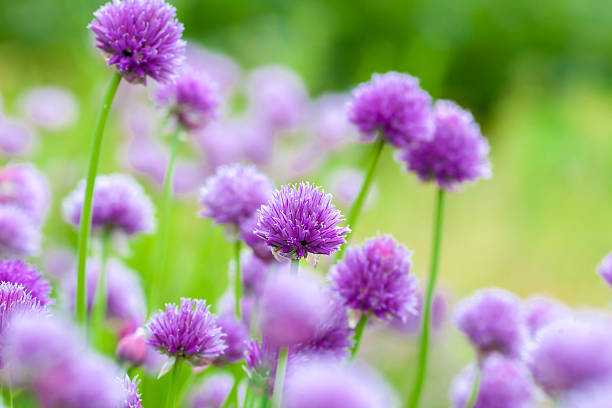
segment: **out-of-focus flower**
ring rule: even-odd
[[[560,302],[550,297],[536,295],[527,299],[524,304],[526,324],[530,334],[533,338],[538,333],[540,329],[557,320],[570,316],[570,312],[568,308]]]
[[[334,172],[331,176],[329,183],[330,189],[333,193],[337,201],[345,207],[349,207],[354,202],[360,191],[363,183],[364,175],[362,171],[351,168],[344,168]],[[367,206],[371,205],[378,195],[378,191],[375,184],[373,184],[370,189],[365,201],[365,205]]]
[[[27,163],[21,163],[19,164],[10,164],[0,169],[0,203],[6,205],[12,205],[23,210],[37,224],[42,224],[46,217],[50,203],[50,191],[48,181],[44,174],[37,170],[34,165]]]
[[[5,155],[12,156],[22,156],[26,154],[31,150],[38,135],[34,129],[24,122],[18,119],[7,117],[0,117],[0,152]]]
[[[51,290],[51,286],[48,280],[42,278],[42,274],[37,272],[35,266],[27,264],[18,259],[0,259],[0,282],[8,282],[19,285],[43,306],[54,303],[49,296]]]
[[[143,323],[146,313],[146,304],[143,290],[138,274],[124,265],[119,259],[111,258],[106,263],[107,302],[106,307],[107,319],[119,321],[120,327],[128,326],[134,329]],[[101,259],[90,259],[87,263],[86,298],[88,311],[91,311],[95,299],[101,266]],[[74,310],[76,287],[76,270],[72,271],[71,277],[66,283],[64,289],[65,303]]]
[[[176,20],[176,9],[162,0],[114,0],[100,7],[94,14],[94,18],[88,28],[95,33],[98,48],[107,56],[109,66],[115,65],[118,71],[128,82],[146,84],[146,78],[150,77],[156,81],[163,83],[169,83],[175,76],[184,59],[185,43],[181,38],[184,29],[183,25]]]
[[[412,252],[396,241],[389,235],[380,235],[369,239],[360,247],[352,247],[347,250],[345,257],[332,267],[328,276],[332,290],[339,294],[345,304],[349,307],[365,314],[373,314],[381,319],[389,321],[395,318],[405,320],[412,314],[416,314],[417,294],[417,283],[415,278],[410,275]]]
[[[597,272],[605,281],[608,285],[612,286],[612,252],[603,258],[597,268]]]
[[[255,234],[255,230],[260,216],[256,213],[244,220],[240,225],[240,237],[246,245],[247,245],[253,250],[253,254],[264,262],[269,262],[274,260],[274,255],[271,249],[264,240]]]
[[[283,408],[302,408],[323,407],[346,408],[395,408],[397,404],[387,386],[376,376],[362,368],[341,364],[320,361],[316,361],[299,365],[293,369],[287,380]]]
[[[21,96],[18,103],[23,116],[36,125],[46,130],[55,132],[64,130],[74,124],[78,116],[79,110],[76,99],[72,93],[65,88],[54,86],[45,86],[43,87],[33,88]]]
[[[242,161],[244,154],[244,142],[241,129],[242,124],[236,121],[230,120],[218,120],[195,132],[191,135],[197,147],[205,159],[209,171],[214,173],[219,166]]]
[[[481,379],[474,408],[528,408],[533,406],[536,390],[528,371],[521,362],[498,354],[492,354],[483,361]],[[458,375],[453,382],[451,390],[450,399],[454,408],[464,408],[471,394],[476,370],[474,366],[469,366]]]
[[[213,219],[217,224],[229,224],[238,228],[243,221],[254,215],[261,206],[268,201],[274,188],[268,177],[258,171],[252,166],[245,166],[238,163],[220,167],[215,174],[206,181],[200,192],[200,201],[204,208],[199,215]]]
[[[245,295],[253,295],[258,296],[262,293],[268,278],[270,268],[269,264],[265,262],[253,254],[243,252],[241,256],[241,269],[243,282],[243,286]]]
[[[403,147],[417,142],[431,139],[433,128],[433,119],[431,109],[431,96],[419,87],[419,80],[411,75],[394,72],[389,72],[385,74],[373,74],[370,81],[360,84],[352,93],[352,99],[348,106],[348,118],[361,132],[365,141],[374,141],[379,130],[387,142],[396,147]]]
[[[528,354],[528,364],[536,383],[550,394],[555,395],[583,386],[589,383],[609,379],[612,375],[612,349],[610,345],[612,341],[612,331],[610,321],[588,317],[561,319],[556,321],[543,328],[539,331],[533,344]]]
[[[562,396],[558,404],[559,408],[607,408],[612,406],[612,394],[610,391],[612,388],[612,382],[609,380],[586,385],[571,391]]]
[[[250,340],[248,327],[241,321],[237,320],[234,314],[225,313],[220,315],[217,320],[217,323],[221,330],[225,335],[225,342],[227,347],[220,356],[216,358],[213,362],[214,365],[219,366],[236,362],[242,359],[246,347],[247,341]]]
[[[491,166],[488,155],[490,149],[487,141],[482,135],[479,127],[470,112],[462,109],[452,101],[439,100],[434,107],[435,129],[432,139],[409,146],[397,155],[398,160],[406,162],[408,171],[412,171],[423,181],[435,180],[440,188],[448,190],[457,190],[464,182],[473,182],[480,178],[491,178]]]
[[[42,256],[42,261],[43,269],[46,274],[56,279],[62,279],[68,277],[75,268],[76,264],[76,257],[74,251],[66,246],[51,246],[46,248]]]
[[[142,365],[145,363],[147,355],[147,347],[145,339],[145,334],[143,330],[138,330],[130,334],[125,335],[118,343],[116,351],[117,358],[123,363],[137,367]]]
[[[108,360],[90,351],[81,337],[79,331],[66,320],[56,317],[38,314],[24,314],[12,319],[11,329],[6,336],[2,353],[6,363],[7,375],[13,386],[25,388],[38,399],[40,406],[52,408],[111,408],[122,407],[125,395],[121,382],[116,380],[120,370]]]
[[[308,100],[308,92],[300,77],[294,72],[285,67],[272,65],[258,68],[251,73],[247,81],[247,93],[249,108],[253,115],[259,118],[273,130],[284,130],[292,128],[299,124],[304,118],[306,105]]]
[[[404,333],[409,334],[417,333],[421,327],[422,317],[423,296],[421,292],[417,292],[416,314],[410,314],[406,320],[404,321],[397,319],[392,320],[392,327]],[[432,327],[435,329],[441,328],[445,320],[447,311],[447,302],[444,295],[437,291],[434,295],[432,303],[431,314]]]
[[[203,127],[218,116],[218,107],[220,103],[220,96],[218,92],[217,85],[206,75],[189,68],[184,68],[177,78],[175,82],[163,85],[154,93],[153,97],[160,107],[168,109],[171,115],[181,127],[187,130],[195,130]]]
[[[231,375],[226,373],[215,373],[205,378],[203,382],[192,391],[189,400],[189,408],[221,408],[229,394],[233,385],[233,379]]]
[[[482,356],[495,351],[511,357],[516,357],[520,355],[526,339],[524,316],[522,312],[521,301],[517,296],[505,290],[497,288],[491,288],[478,291],[469,298],[462,301],[457,307],[455,315],[455,321],[458,329],[464,333]]]
[[[199,366],[207,364],[219,356],[226,350],[225,335],[222,331],[221,327],[217,324],[216,317],[209,312],[209,308],[204,300],[196,300],[181,298],[179,306],[172,304],[166,304],[166,311],[160,310],[150,318],[146,325],[148,332],[147,344],[153,346],[160,352],[172,357],[183,358],[192,365]]]
[[[309,123],[311,123],[312,129],[318,142],[318,146],[328,151],[336,151],[353,138],[355,138],[356,132],[353,126],[347,118],[346,107],[348,96],[341,94],[326,94],[314,101],[311,107]]]
[[[138,392],[138,386],[140,382],[137,375],[131,380],[127,374],[124,379],[120,381],[123,388],[124,395],[124,399],[123,404],[118,407],[121,408],[142,408],[141,400],[140,395]]]
[[[279,257],[291,259],[305,258],[309,254],[321,254],[330,255],[346,242],[345,236],[350,232],[350,228],[338,226],[344,219],[340,212],[331,202],[332,196],[327,194],[318,187],[308,183],[302,183],[293,186],[285,185],[275,192],[271,200],[259,209],[259,220],[254,233],[265,241]]]
[[[320,286],[303,276],[299,276],[288,273],[279,273],[273,278],[269,279],[262,295],[260,306],[260,327],[263,338],[272,345],[278,347],[288,347],[300,343],[308,342],[312,340],[321,321],[325,320],[329,312],[328,308],[329,298]]]
[[[154,208],[150,198],[146,194],[140,184],[129,175],[118,174],[102,175],[97,177],[94,188],[92,215],[92,231],[104,229],[118,230],[129,236],[141,233],[152,233],[155,229]],[[74,191],[69,194],[63,201],[63,212],[65,220],[76,226],[80,223],[85,187],[85,183],[83,179]]]
[[[245,371],[247,374],[250,386],[258,393],[262,395],[266,392],[271,395],[273,390],[276,368],[279,355],[279,349],[268,343],[264,337],[260,345],[256,340],[248,341],[244,356],[246,363]]]
[[[0,256],[18,256],[36,255],[40,252],[41,233],[40,229],[24,211],[12,205],[0,205]]]
[[[231,92],[236,85],[240,77],[240,68],[232,58],[224,54],[200,47],[189,41],[186,48],[186,64],[197,70],[205,72],[208,75],[218,84],[222,93],[226,94]]]

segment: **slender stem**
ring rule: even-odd
[[[418,358],[417,363],[416,374],[408,406],[411,408],[417,408],[421,396],[425,378],[428,354],[431,310],[437,277],[440,253],[444,200],[444,189],[438,189],[434,217],[434,228],[433,232],[430,270],[425,301],[423,309]]]
[[[180,357],[177,358],[172,369],[172,375],[171,373],[170,383],[167,396],[166,405],[167,408],[175,408],[177,405],[177,391],[176,393],[177,385],[177,378],[179,373],[180,367],[181,362],[182,362]]]
[[[268,407],[269,395],[268,391],[266,390],[261,400],[260,408],[266,408]]]
[[[475,369],[476,370],[472,387],[471,392],[467,401],[464,407],[467,408],[473,408],[476,403],[479,391],[480,384],[482,372],[480,367],[478,364]]]
[[[298,259],[292,259],[291,262],[290,269],[292,274],[298,274],[299,272],[299,266],[300,260]]]
[[[14,401],[13,394],[12,386],[10,385],[9,384],[8,390],[9,398],[8,396],[9,402],[9,408],[13,408]]]
[[[242,285],[241,264],[240,260],[241,244],[241,240],[237,237],[235,244],[235,278],[234,282],[235,306],[235,313],[238,321],[241,321],[241,307]]]
[[[282,401],[284,384],[286,371],[288,356],[288,348],[281,348],[279,354],[274,385],[273,402],[273,408],[280,408],[282,405]]]
[[[161,283],[165,268],[169,242],[169,234],[172,205],[172,197],[174,174],[176,160],[180,143],[180,128],[178,128],[172,135],[170,157],[164,180],[161,216],[158,233],[155,239],[154,248],[154,257],[151,258],[155,261],[151,268],[151,274],[149,296],[149,310],[152,310],[161,295]]]
[[[365,327],[368,319],[365,313],[360,316],[360,318],[355,329],[354,336],[354,344],[351,350],[350,357],[352,361],[355,357],[359,348]]]
[[[98,169],[104,130],[111,107],[117,90],[121,80],[120,74],[115,72],[108,86],[104,96],[102,106],[98,118],[92,145],[83,204],[81,214],[78,242],[78,261],[76,295],[76,318],[79,323],[85,323],[87,317],[86,310],[86,295],[85,291],[86,269],[86,262],[88,251],[88,241],[90,235],[94,185]]]
[[[231,402],[237,400],[238,378],[238,377],[235,372],[232,373],[233,377],[233,383],[232,387],[225,400],[223,406],[222,404],[222,408],[227,408],[229,407]],[[235,408],[238,408],[238,404],[236,402]]]
[[[94,299],[95,299],[94,308],[92,312],[93,319],[93,331],[94,335],[98,335],[102,329],[105,321],[107,301],[107,278],[106,280],[107,263],[109,252],[111,233],[108,229],[103,232],[101,238],[102,248],[100,268],[96,292]]]
[[[351,237],[360,214],[364,203],[373,182],[378,163],[386,141],[381,133],[375,143],[371,155],[371,161],[363,182],[361,189],[350,210],[347,219],[348,224],[352,230],[346,237],[346,242],[338,252],[336,259],[341,259],[345,249]]]
[[[250,387],[247,382],[246,390],[246,394],[243,403],[243,408],[249,408],[250,406],[253,395]]]

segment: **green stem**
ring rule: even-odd
[[[237,398],[238,381],[239,379],[235,372],[232,373],[233,377],[233,384],[231,389],[225,400],[224,405],[223,403],[222,408],[227,408],[229,407],[231,402],[235,401],[237,401]],[[239,408],[237,402],[236,403],[235,408]]]
[[[365,327],[368,319],[366,314],[362,314],[359,320],[355,329],[354,336],[354,344],[351,350],[350,357],[352,361],[355,357],[359,348]]]
[[[268,391],[266,390],[263,395],[261,401],[260,408],[266,408],[268,407],[269,395]]]
[[[166,262],[169,243],[169,234],[172,205],[172,197],[174,174],[176,160],[180,143],[179,133],[181,128],[178,128],[172,135],[170,158],[167,168],[164,180],[161,217],[157,236],[154,245],[154,253],[157,255],[151,258],[156,262],[151,267],[151,274],[149,295],[149,310],[151,311],[156,305],[161,294],[161,284],[165,269]]]
[[[234,282],[235,306],[235,313],[238,321],[241,321],[241,308],[242,286],[241,263],[240,264],[241,241],[237,236],[235,244],[235,278]]]
[[[9,398],[9,408],[13,408],[14,401],[13,394],[12,386],[9,385],[8,390]]]
[[[438,272],[438,268],[440,253],[440,247],[442,231],[442,225],[444,201],[444,189],[438,189],[437,198],[434,215],[434,228],[432,242],[432,246],[430,270],[426,295],[422,317],[422,324],[420,336],[416,374],[408,406],[411,408],[417,408],[421,396],[425,378],[428,354],[431,310]]]
[[[94,186],[98,169],[104,130],[111,107],[119,85],[121,80],[121,75],[115,71],[104,95],[102,106],[99,114],[92,144],[89,166],[86,182],[85,194],[81,214],[78,242],[78,261],[76,295],[76,305],[75,309],[77,322],[84,324],[87,318],[85,285],[86,275],[86,262],[88,251],[88,242],[90,234]]]
[[[246,394],[243,403],[243,408],[249,408],[251,404],[251,402],[253,395],[250,387],[247,382],[246,390]]]
[[[298,259],[292,259],[291,262],[290,269],[292,274],[298,274],[299,272],[299,266],[300,260]]]
[[[345,249],[347,246],[351,237],[360,214],[364,203],[373,182],[378,163],[385,145],[385,139],[381,133],[374,145],[371,156],[372,158],[360,191],[351,208],[348,214],[347,223],[352,230],[346,237],[346,242],[338,252],[336,259],[341,259]]]
[[[177,397],[176,399],[177,394],[176,390],[177,386],[177,380],[180,368],[181,358],[178,356],[173,366],[171,376],[170,383],[167,396],[166,405],[167,408],[176,408],[177,404]]]
[[[101,237],[102,245],[101,261],[96,293],[94,298],[95,302],[93,306],[92,316],[93,318],[93,331],[94,335],[98,336],[103,328],[106,314],[107,298],[107,281],[106,277],[107,265],[111,236],[111,232],[107,228]],[[96,337],[98,341],[102,338]]]
[[[467,408],[473,408],[476,403],[479,391],[480,384],[482,372],[479,365],[477,365],[473,383],[470,395],[464,407]]]
[[[274,385],[273,402],[273,407],[278,408],[282,407],[282,401],[285,378],[288,356],[288,348],[281,348],[279,354],[276,372]]]

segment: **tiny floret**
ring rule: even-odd
[[[166,354],[172,357],[183,358],[192,365],[197,366],[207,365],[226,350],[225,335],[217,323],[215,316],[210,313],[209,308],[204,300],[194,300],[181,297],[180,306],[173,304],[166,304],[166,311],[161,310],[151,317],[146,325],[149,335],[146,343],[156,348],[160,353]]]
[[[456,190],[465,182],[475,182],[478,178],[491,178],[491,166],[488,156],[490,148],[488,142],[482,135],[479,127],[470,112],[462,109],[451,101],[439,100],[434,107],[435,128],[432,140],[419,142],[406,148],[397,155],[398,160],[406,162],[408,171],[412,171],[423,181],[436,181],[439,187],[448,190]]]
[[[184,28],[176,19],[176,9],[162,0],[112,0],[99,8],[94,14],[94,18],[88,27],[95,35],[97,48],[103,51],[107,58],[109,66],[115,66],[118,71],[128,82],[145,84],[148,76],[157,82],[166,83],[172,81],[184,59],[185,43],[181,38]]]
[[[372,314],[384,320],[398,319],[404,321],[416,313],[416,309],[418,302],[418,292],[416,280],[410,273],[412,252],[396,241],[389,235],[383,235],[368,239],[361,247],[352,247],[348,249],[344,258],[331,268],[328,279],[331,283],[332,290],[338,293],[346,305],[365,314]]]
[[[375,140],[377,132],[381,132],[382,136],[387,142],[396,147],[403,147],[417,142],[432,139],[433,121],[431,109],[431,96],[419,87],[419,80],[411,75],[394,72],[389,72],[385,74],[373,74],[370,81],[360,84],[352,93],[352,98],[348,106],[348,116],[350,121],[357,126],[366,141],[371,141]]]
[[[259,219],[254,233],[264,240],[273,250],[275,254],[283,258],[292,259],[304,258],[309,254],[321,254],[330,255],[346,242],[345,236],[350,232],[350,228],[338,226],[344,219],[342,215],[331,202],[332,196],[324,192],[320,187],[307,183],[301,183],[293,186],[285,185],[274,193],[272,199],[259,210]]]

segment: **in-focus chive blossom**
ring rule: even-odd
[[[345,236],[350,232],[350,228],[338,226],[345,220],[331,201],[333,197],[325,192],[319,187],[306,182],[291,186],[286,184],[274,193],[270,201],[259,209],[259,219],[254,233],[264,240],[272,249],[276,256],[286,259],[297,259],[306,258],[309,254],[316,255],[322,254],[329,255],[340,248],[345,242]]]
[[[18,259],[0,259],[0,282],[9,282],[17,285],[21,285],[32,297],[39,301],[42,306],[53,304],[53,299],[50,298],[51,286],[48,280],[42,278],[42,274],[36,271],[36,267],[25,263]]]
[[[220,103],[220,97],[217,85],[205,74],[188,67],[184,67],[175,82],[163,85],[152,95],[159,106],[168,110],[170,115],[177,125],[188,131],[196,130],[202,128],[213,119],[218,116],[218,107]]]
[[[470,366],[463,370],[454,380],[451,388],[450,399],[453,408],[463,408],[467,406],[471,408],[529,408],[534,406],[536,393],[536,389],[528,371],[522,362],[493,353],[482,362],[482,373],[479,390],[473,405],[467,405],[476,373],[476,367]]]
[[[521,301],[517,296],[503,289],[493,288],[478,291],[473,295],[459,304],[455,314],[456,325],[468,338],[477,351],[479,356],[483,357],[492,352],[497,352],[510,357],[519,357],[526,340],[526,328]]]
[[[359,346],[365,325],[369,316],[375,316],[380,319],[388,321],[395,319],[404,321],[416,313],[418,294],[416,279],[409,274],[411,266],[411,258],[412,252],[397,242],[389,235],[378,236],[366,241],[361,247],[347,249],[345,257],[332,267],[328,276],[332,290],[339,294],[345,305],[359,312],[361,317],[355,331],[355,343],[352,353],[354,357]]]

